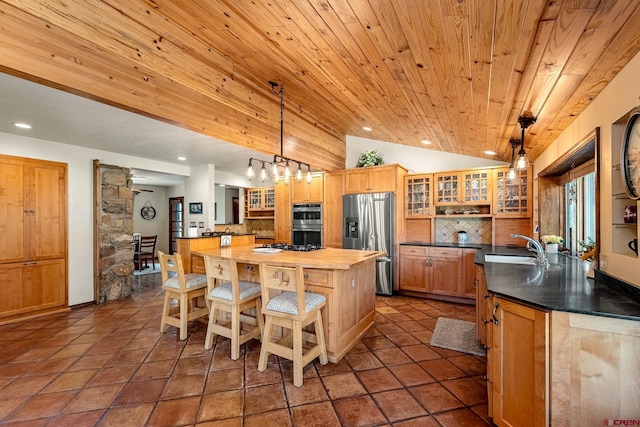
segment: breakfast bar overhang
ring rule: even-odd
[[[197,256],[207,255],[235,260],[239,265],[239,272],[242,280],[260,281],[257,266],[262,262],[283,263],[300,265],[304,268],[306,289],[324,295],[327,301],[322,313],[329,361],[336,363],[350,350],[373,324],[375,311],[376,258],[386,255],[382,252],[329,248],[308,252],[282,252],[262,253],[254,251],[254,246],[234,246],[228,247],[196,250],[191,253]]]

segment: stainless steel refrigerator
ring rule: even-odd
[[[386,193],[374,193],[347,195],[343,195],[343,248],[349,249],[372,250],[386,252],[386,256],[376,259],[376,294],[391,295],[393,291],[394,255],[394,193]]]

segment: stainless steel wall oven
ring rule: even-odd
[[[311,204],[294,204],[292,207],[292,244],[297,245],[315,245],[322,246],[323,242],[322,235],[322,203],[313,203]]]

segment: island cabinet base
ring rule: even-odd
[[[327,299],[326,305],[322,310],[323,324],[326,336],[326,342],[329,361],[336,363],[352,348],[373,324],[375,311],[375,260],[373,259],[357,265],[347,270],[305,269],[307,290],[324,295]]]

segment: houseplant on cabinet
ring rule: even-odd
[[[356,164],[356,167],[363,167],[376,166],[384,164],[382,156],[380,152],[374,149],[363,151],[360,155]]]

